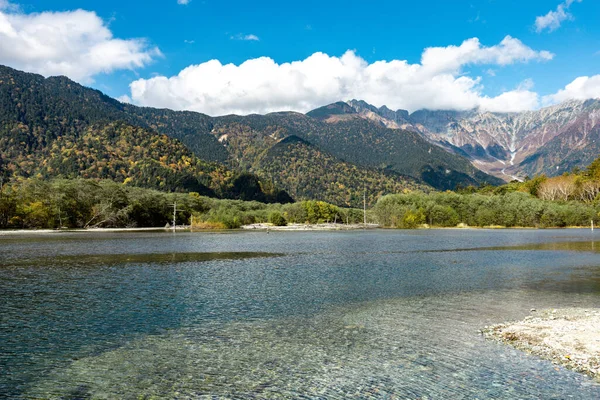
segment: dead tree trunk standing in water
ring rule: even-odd
[[[173,207],[173,232],[176,232],[176,212],[179,211],[183,211],[177,209],[177,202],[176,199],[172,205]]]

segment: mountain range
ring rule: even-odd
[[[419,133],[432,142],[451,151],[467,156],[477,168],[505,180],[520,179],[538,174],[557,175],[571,171],[574,167],[585,167],[598,156],[600,149],[600,99],[583,101],[573,100],[538,110],[516,113],[500,113],[475,110],[463,111],[443,111],[420,110],[410,114],[404,110],[393,111],[384,106],[377,108],[362,101],[352,100],[347,103],[357,115],[389,128],[404,129]]]
[[[554,175],[578,166],[587,165],[597,154],[600,101],[570,102],[533,112],[521,113],[493,113],[476,111],[393,111],[384,106],[379,108],[357,100],[334,103],[306,113],[282,112],[260,115],[211,117],[197,112],[139,107],[117,101],[96,90],[84,87],[64,77],[44,77],[0,66],[0,166],[6,174],[17,176],[109,178],[120,182],[168,190],[191,190],[222,197],[249,198],[240,194],[248,187],[260,187],[260,195],[248,199],[277,198],[280,187],[297,200],[316,199],[346,206],[360,206],[364,190],[371,204],[382,194],[411,190],[453,189],[459,186],[490,184],[497,185],[505,181],[539,173]]]
[[[110,178],[122,182],[167,190],[195,190],[201,185],[202,190],[223,197],[230,196],[238,175],[245,173],[258,175],[262,189],[282,188],[297,199],[318,199],[341,205],[360,206],[364,190],[371,204],[382,194],[414,189],[431,190],[432,186],[444,189],[468,184],[498,183],[497,179],[474,168],[466,158],[447,152],[413,132],[388,129],[363,118],[345,123],[331,124],[305,114],[286,112],[263,115],[210,117],[201,113],[142,107],[122,103],[95,90],[84,87],[64,77],[45,78],[39,75],[21,72],[8,67],[0,67],[0,155],[5,173],[17,176]],[[173,179],[162,179],[167,172]],[[93,151],[85,147],[94,145]]]

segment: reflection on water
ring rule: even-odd
[[[533,243],[515,246],[495,247],[484,248],[479,250],[526,250],[549,251],[566,251],[589,252],[600,252],[600,242],[592,241],[565,241],[563,242]]]
[[[506,246],[477,247],[445,249],[425,250],[420,250],[417,252],[454,252],[485,251],[565,251],[588,252],[600,252],[600,242],[592,241],[567,241],[565,242],[556,242],[534,243]],[[408,253],[412,251],[403,251],[403,253]]]
[[[200,253],[168,253],[164,254],[156,253],[128,254],[111,254],[91,255],[87,254],[79,255],[62,255],[51,257],[41,257],[36,259],[18,260],[12,260],[7,263],[0,262],[0,266],[5,266],[30,265],[34,263],[42,265],[49,265],[53,267],[67,265],[103,265],[126,264],[161,263],[166,263],[170,264],[190,262],[202,262],[218,260],[237,260],[253,258],[275,257],[283,255],[281,254],[261,252],[202,252]]]
[[[534,282],[525,282],[522,287],[540,291],[551,291],[561,293],[591,294],[600,295],[600,266],[578,268],[564,274],[557,273],[555,277],[538,280]]]
[[[410,232],[380,231],[375,232],[240,234],[144,234],[95,236],[90,242],[80,235],[48,240],[0,240],[0,356],[0,398],[112,399],[187,398],[576,398],[600,398],[600,386],[586,377],[482,338],[477,331],[484,326],[525,317],[531,308],[600,307],[600,261],[587,231],[572,231],[558,244],[555,231],[444,231]]]

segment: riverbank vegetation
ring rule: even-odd
[[[586,169],[555,177],[538,176],[521,182],[515,181],[499,186],[466,187],[455,191],[427,193],[415,192],[382,196],[373,209],[373,216],[382,226],[400,228],[414,228],[424,225],[443,227],[454,227],[460,224],[477,227],[537,227],[542,228],[576,226],[589,226],[593,220],[596,225],[600,220],[600,157]]]
[[[196,192],[184,193],[167,193],[145,188],[133,187],[108,180],[76,179],[57,179],[51,180],[29,179],[17,179],[4,184],[0,193],[0,228],[27,229],[149,227],[162,227],[173,221],[173,205],[177,203],[176,224],[189,225],[201,229],[234,229],[246,224],[269,222],[277,224],[297,223],[342,222],[356,223],[362,219],[362,210],[344,209],[321,201],[310,201],[283,204],[254,201],[219,199],[200,195]]]
[[[253,200],[245,202],[245,190],[240,190],[239,200],[220,199],[202,195],[196,192],[180,193],[167,193],[151,189],[135,187],[109,180],[13,178],[5,181],[0,190],[0,228],[28,229],[151,227],[162,227],[173,221],[173,204],[177,204],[176,219],[177,225],[191,225],[193,229],[235,229],[247,224],[266,223],[281,226],[291,223],[341,223],[354,224],[363,222],[363,210],[343,208],[321,201],[305,201],[289,204],[289,197],[283,196],[281,203],[270,203]],[[579,226],[589,226],[591,222],[600,224],[600,158],[585,170],[550,178],[543,176],[498,186],[469,187],[456,191],[426,193],[418,191],[384,195],[367,214],[368,222],[391,228],[446,227],[466,226],[479,227],[536,227],[541,228]],[[249,188],[248,192],[258,193],[249,174],[240,187]]]
[[[416,228],[424,224],[440,227],[454,227],[460,224],[475,227],[538,227],[542,228],[576,226],[588,226],[592,220],[598,222],[598,205],[575,202],[556,202],[538,199],[526,193],[515,192],[502,195],[468,194],[461,194],[450,192],[426,194],[416,192],[408,194],[390,195],[382,197],[373,209],[374,216],[382,226],[398,228]]]

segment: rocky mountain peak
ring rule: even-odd
[[[543,162],[536,161],[536,167],[531,166],[533,156],[558,137],[576,135],[578,139],[559,139],[566,143],[577,143],[577,148],[585,148],[587,142],[595,139],[589,135],[600,122],[600,99],[582,101],[572,100],[533,111],[504,113],[481,110],[458,111],[454,110],[418,110],[410,114],[405,110],[394,111],[386,106],[376,107],[362,100],[353,99],[343,104],[338,103],[328,106],[329,110],[342,109],[348,114],[369,120],[374,123],[388,128],[401,129],[417,132],[430,141],[452,151],[456,151],[468,155],[477,168],[507,180],[511,180],[533,173],[549,173],[565,172],[559,165],[550,166]]]

